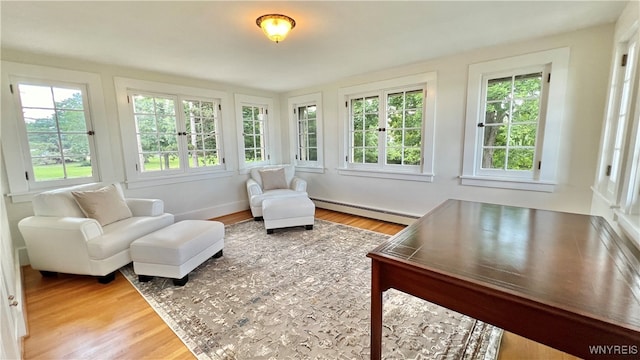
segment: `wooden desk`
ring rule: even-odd
[[[619,238],[605,220],[600,217],[454,200],[448,200],[368,254],[372,261],[371,346],[371,359],[381,358],[382,320],[382,293],[391,288],[397,289],[579,357],[607,359],[617,357],[627,359],[640,357],[640,252],[628,240]],[[599,355],[593,353],[598,350],[607,353]]]

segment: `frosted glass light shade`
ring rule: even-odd
[[[277,14],[267,14],[260,17],[256,19],[256,23],[263,31],[268,38],[273,41],[277,43],[285,39],[288,34],[296,25],[295,20],[285,15]]]

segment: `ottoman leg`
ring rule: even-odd
[[[307,230],[311,230],[313,229],[313,225],[305,225],[305,229]]]
[[[268,229],[266,230],[267,234],[273,234],[274,233],[274,229]]]
[[[179,279],[173,279],[173,284],[176,286],[183,286],[187,283],[189,278],[187,273],[183,278]]]
[[[215,255],[214,253],[213,258],[219,258],[223,256],[223,250],[218,251]]]
[[[98,277],[98,282],[102,284],[107,284],[114,280],[115,278],[115,272],[113,272],[106,275]]]
[[[148,282],[152,280],[153,278],[152,276],[144,275],[138,275],[138,278],[139,282]]]

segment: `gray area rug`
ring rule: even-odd
[[[199,359],[369,359],[371,260],[365,255],[389,236],[316,219],[314,230],[306,231],[301,227],[279,230],[267,236],[261,222],[249,221],[226,227],[224,257],[217,259],[209,259],[190,274],[186,287],[175,287],[170,279],[156,278],[146,283],[139,283],[130,264],[120,270]],[[383,356],[388,359],[496,359],[503,330],[395,290],[389,290],[384,294]]]

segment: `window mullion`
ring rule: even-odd
[[[378,120],[379,128],[384,130],[378,132],[378,165],[380,168],[384,168],[386,163],[386,144],[386,136],[387,118],[388,112],[386,95],[383,91],[376,95],[378,96]]]
[[[188,152],[188,140],[187,136],[191,137],[193,135],[191,133],[187,134],[186,133],[186,121],[187,121],[184,109],[183,98],[178,96],[176,99],[176,130],[178,134],[186,134],[184,135],[177,135],[178,147],[178,156],[180,160],[180,170],[183,172],[188,172],[189,168],[189,162],[190,160]]]

